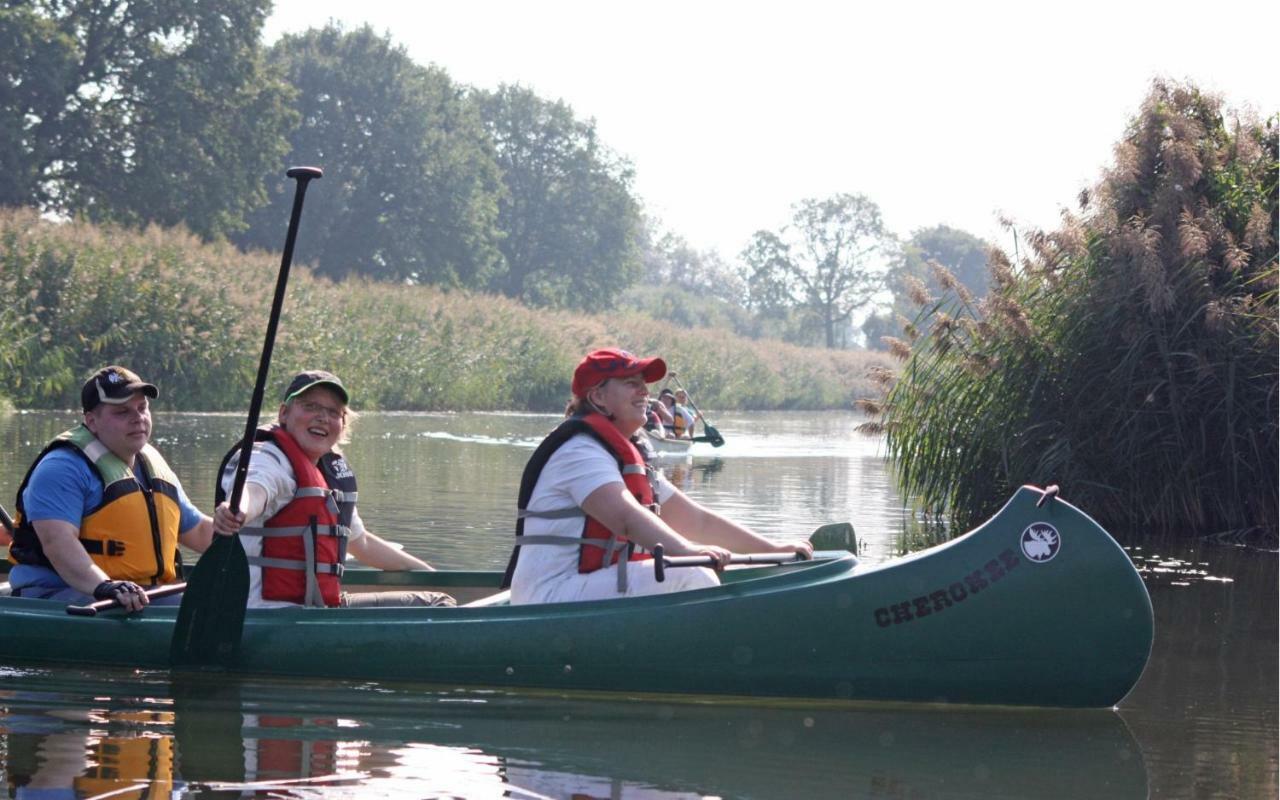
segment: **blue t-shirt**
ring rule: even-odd
[[[84,517],[99,506],[103,499],[103,483],[93,467],[80,455],[67,448],[58,448],[46,455],[36,467],[23,494],[25,518],[34,521],[54,519],[65,521],[79,528]],[[185,532],[201,522],[202,514],[191,502],[179,482],[176,486],[180,511],[180,531]],[[142,480],[141,460],[135,461],[135,474]]]
[[[82,456],[68,448],[58,448],[47,454],[36,467],[23,494],[24,518],[34,521],[47,520],[61,520],[79,528],[85,516],[101,504],[103,497],[103,484],[96,471]],[[52,570],[31,565],[16,565],[10,573],[10,583],[16,587],[34,585],[53,586],[66,584]],[[186,495],[180,484],[176,486],[180,511],[180,531],[185,533],[200,523],[203,516]],[[135,473],[142,481],[141,458],[135,461]]]

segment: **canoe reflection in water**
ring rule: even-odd
[[[437,687],[242,678],[226,675],[123,673],[101,676],[49,673],[36,677],[41,690],[0,692],[6,779],[10,797],[384,797],[551,798],[847,798],[1147,798],[1147,776],[1140,750],[1120,716],[1113,711],[1054,711],[871,705],[756,706],[713,702],[568,698],[493,691],[461,691]],[[103,699],[104,679],[115,689],[113,699]]]

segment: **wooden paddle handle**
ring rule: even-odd
[[[65,610],[69,615],[80,616],[96,616],[98,612],[120,607],[119,601],[115,599],[100,600],[85,606],[68,605]],[[155,599],[180,593],[186,589],[187,583],[179,582],[149,589],[144,592],[149,599]]]

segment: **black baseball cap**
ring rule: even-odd
[[[136,392],[141,392],[148,397],[154,399],[158,397],[158,390],[156,386],[142,380],[136,373],[122,366],[112,365],[103,368],[96,373],[83,385],[81,395],[83,411],[88,412],[103,403],[116,405],[128,402]]]
[[[283,402],[286,402],[316,386],[326,386],[338,394],[345,406],[350,404],[349,394],[345,387],[337,376],[324,370],[311,370],[298,373],[292,380],[285,391]]]

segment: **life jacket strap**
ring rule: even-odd
[[[520,546],[535,545],[585,546],[599,548],[605,550],[604,563],[608,564],[610,558],[619,551],[628,550],[626,558],[620,556],[617,562],[617,593],[625,593],[629,585],[626,563],[630,560],[630,555],[634,552],[635,544],[629,541],[619,541],[617,534],[611,534],[608,540],[549,535],[520,535]]]
[[[80,543],[89,554],[96,555],[118,556],[123,555],[126,551],[126,543],[118,540],[101,540],[79,539]]]
[[[241,536],[268,538],[275,538],[297,536],[309,536],[312,532],[312,528],[309,524],[304,526],[282,527],[277,528],[251,527],[241,528],[239,532]],[[336,537],[342,539],[347,539],[350,535],[350,528],[342,525],[334,525],[317,529],[316,535]]]
[[[258,556],[252,556],[247,558],[248,563],[254,566],[298,570],[305,570],[307,565],[305,561],[264,557]],[[346,567],[342,564],[316,564],[312,574],[342,576]]]
[[[574,506],[565,508],[543,511],[533,511],[526,509],[518,509],[517,514],[518,519],[532,518],[549,519],[556,519],[579,518],[586,516],[581,508]]]

